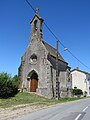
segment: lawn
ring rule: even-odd
[[[29,104],[33,105],[38,104],[44,104],[49,105],[59,103],[70,101],[81,99],[82,98],[60,98],[59,100],[51,99],[47,99],[43,97],[41,97],[33,93],[19,93],[14,97],[6,99],[0,99],[0,106],[1,108],[5,108],[17,105],[25,104]]]

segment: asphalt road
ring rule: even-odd
[[[40,110],[36,112],[34,112],[30,114],[19,117],[13,120],[90,120],[90,98],[88,98],[86,99],[80,100],[66,103],[60,104],[54,105],[56,106],[48,107],[50,108]]]

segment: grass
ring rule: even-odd
[[[35,104],[33,105],[38,104],[44,104],[49,105],[59,103],[71,101],[77,100],[82,98],[60,98],[59,100],[51,99],[47,99],[43,97],[41,97],[33,93],[29,94],[31,93],[19,93],[14,97],[6,99],[0,99],[0,106],[1,108],[5,108],[18,105],[25,104],[31,104],[31,105]]]

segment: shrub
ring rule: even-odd
[[[17,80],[17,79],[13,77],[13,79],[9,74],[5,73],[0,73],[0,98],[6,98],[14,96],[16,93],[17,95],[18,89],[18,85],[17,85],[15,80]]]
[[[82,90],[75,87],[72,91],[73,95],[75,95],[79,97],[82,95],[83,95],[83,94]]]

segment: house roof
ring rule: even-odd
[[[80,70],[76,68],[74,69],[70,72],[77,71],[82,72],[82,73],[90,75],[90,73],[89,73],[85,71]]]
[[[56,58],[56,49],[44,41],[42,41],[42,42],[49,53],[50,55]],[[66,63],[67,64],[68,64],[63,58],[59,52],[58,54],[58,59],[61,61]]]

